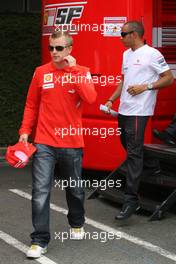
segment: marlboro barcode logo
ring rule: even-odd
[[[76,21],[78,21],[82,16],[83,11],[84,9],[84,5],[88,2],[73,2],[69,3],[65,3],[55,4],[46,5],[45,8],[43,22],[43,35],[47,35],[52,33],[53,32],[55,28],[59,28],[69,26],[74,22],[76,25]]]
[[[104,33],[103,31],[104,36],[111,37],[120,37],[121,28],[126,21],[126,17],[104,17]]]

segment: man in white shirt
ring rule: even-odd
[[[119,97],[120,97],[119,113],[118,120],[119,127],[121,127],[121,142],[127,153],[127,158],[126,162],[127,166],[126,186],[125,197],[125,202],[120,213],[115,218],[119,220],[123,220],[128,218],[136,211],[139,206],[138,189],[143,167],[143,149],[145,128],[149,117],[153,115],[155,106],[157,93],[159,89],[169,85],[173,82],[173,76],[162,54],[157,50],[145,44],[143,40],[144,30],[142,23],[135,21],[129,21],[122,26],[121,37],[124,46],[130,48],[123,53],[122,80],[111,97],[107,101],[106,106],[110,109],[114,101]]]

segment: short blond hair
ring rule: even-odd
[[[65,37],[66,40],[68,45],[71,46],[73,45],[73,39],[71,35],[70,35],[68,31],[65,31],[57,30],[53,32],[50,36],[50,38],[54,39],[62,37]]]

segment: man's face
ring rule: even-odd
[[[62,36],[62,37],[54,39],[52,38],[49,39],[49,46],[51,50],[50,50],[50,54],[53,62],[55,63],[59,63],[63,61],[65,57],[69,55],[71,52],[72,48],[70,45],[68,48],[68,44],[64,36]],[[64,49],[62,50],[57,50],[57,48],[60,49]]]
[[[132,47],[134,44],[134,32],[130,29],[128,25],[124,25],[121,30],[122,34],[123,34],[125,35],[121,37],[121,39],[125,47]],[[127,33],[129,34],[124,34]]]

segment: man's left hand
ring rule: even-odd
[[[137,95],[147,90],[147,85],[145,84],[141,85],[137,85],[129,86],[129,88],[127,90],[128,93],[133,96]]]

